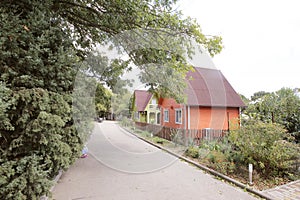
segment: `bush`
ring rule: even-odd
[[[223,162],[215,163],[215,169],[221,173],[226,174],[230,174],[235,172],[236,168],[236,166],[234,162],[224,161]]]
[[[195,146],[190,146],[186,151],[186,155],[193,158],[198,158],[199,156],[199,148]]]
[[[284,134],[285,136],[285,131],[280,125],[268,123],[264,123],[260,121],[249,121],[246,125],[242,127],[238,130],[232,131],[229,137],[230,142],[235,145],[237,151],[241,153],[242,162],[247,165],[248,163],[252,163],[256,169],[262,172],[266,176],[273,174],[273,175],[277,175],[286,173],[291,167],[291,160],[295,159],[299,153],[297,151],[297,147],[293,144],[283,140]]]
[[[211,151],[210,152],[207,156],[208,159],[210,163],[221,163],[226,161],[226,157],[222,152],[215,150]]]
[[[123,117],[120,123],[121,123],[122,126],[128,127],[132,127],[133,125],[133,124],[132,120],[126,117]]]
[[[162,138],[156,136],[153,138],[153,142],[160,144],[162,144],[166,142],[166,140]]]

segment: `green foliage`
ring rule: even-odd
[[[168,141],[164,139],[156,136],[154,138],[153,136],[153,141],[154,143],[163,144]]]
[[[300,135],[300,97],[296,94],[295,90],[288,88],[283,88],[273,93],[259,92],[254,94],[251,98],[252,102],[249,103],[248,108],[244,112],[244,114],[248,115],[250,118],[257,119],[267,122],[277,123],[283,125],[287,130],[289,134],[285,136],[288,137],[293,134],[295,142],[299,143]]]
[[[264,123],[260,121],[250,121],[238,130],[232,131],[229,137],[230,142],[235,145],[237,151],[241,153],[243,160],[244,164],[253,163],[256,169],[260,171],[267,176],[271,174],[285,173],[289,170],[291,166],[291,162],[299,155],[299,149],[297,152],[297,146],[293,144],[283,140],[284,135],[285,131],[280,125],[268,123]]]
[[[255,92],[251,97],[251,101],[255,101],[259,100],[259,99],[264,97],[265,96],[271,94],[269,92],[261,91],[257,92]]]
[[[187,156],[189,156],[193,158],[198,158],[199,156],[199,148],[195,146],[191,146],[185,151],[187,152],[185,152]]]
[[[5,162],[1,161],[0,170],[0,192],[1,196],[8,200],[22,200],[26,199],[39,200],[42,195],[49,193],[49,187],[51,187],[52,183],[49,179],[45,179],[48,175],[47,171],[47,167],[43,157],[34,155],[23,157],[17,160],[11,160]]]
[[[175,130],[172,130],[170,135],[171,139],[172,142],[176,144],[174,145],[180,144],[184,144],[184,134],[181,130],[177,129],[173,129]]]
[[[210,152],[207,156],[208,160],[212,163],[220,163],[225,161],[226,159],[225,155],[221,152],[216,150],[212,150],[214,151],[210,151]]]
[[[209,162],[209,166],[210,166],[216,170],[221,173],[226,174],[234,173],[236,169],[236,163],[232,162],[234,161],[229,161],[232,159],[228,157],[231,155],[223,152],[219,150],[212,150],[206,155],[205,160],[206,158]]]
[[[83,66],[82,64],[82,69],[83,69],[91,73],[91,76],[97,79],[99,82],[104,83],[110,88],[112,89],[116,86],[117,82],[121,81],[120,77],[128,67],[129,61],[125,61],[121,59],[117,59],[117,58],[111,60],[106,56],[101,55],[99,52],[93,52],[95,53],[90,53],[85,60]]]
[[[200,148],[199,153],[199,157],[201,158],[202,162],[206,163],[211,167],[220,172],[224,174],[227,174],[235,172],[237,164],[239,163],[234,162],[235,150],[234,152],[232,146],[230,143],[226,137],[221,140],[210,140],[212,141],[206,140],[202,141],[199,147]]]
[[[121,121],[120,122],[121,125],[125,127],[132,127],[133,125],[133,121],[126,117],[123,117]]]
[[[110,111],[111,105],[112,92],[103,86],[103,85],[99,83],[98,82],[96,86],[95,97],[95,101],[97,116],[98,116],[104,117],[106,112],[107,113]]]
[[[111,38],[127,30],[146,29],[164,29],[170,36],[182,33],[192,37],[206,48],[212,56],[222,49],[220,37],[207,37],[202,34],[199,25],[189,18],[184,19],[180,12],[172,11],[175,0],[151,1],[140,0],[132,1],[98,1],[46,0],[42,2],[38,0],[24,0],[20,1],[2,0],[0,6],[0,117],[1,121],[0,128],[0,196],[4,199],[37,199],[41,196],[48,193],[50,186],[50,180],[57,174],[58,170],[67,168],[78,157],[91,129],[90,119],[92,114],[90,106],[96,103],[90,98],[96,88],[89,88],[89,84],[94,85],[93,81],[82,79],[83,73],[87,71],[103,75],[102,80],[109,86],[121,83],[118,78],[122,70],[128,67],[129,61],[114,60],[106,63],[108,67],[103,71],[95,71],[94,57],[82,62],[97,43],[109,43],[115,46],[123,45],[123,49],[130,55],[130,61],[137,63],[137,56],[130,52],[131,43],[137,44],[136,37],[130,38],[126,44]],[[187,51],[191,51],[190,44],[174,42],[178,56],[171,55],[171,63],[179,65],[168,66],[182,73],[186,71],[185,62],[182,55]],[[166,50],[159,55],[156,49],[143,53],[143,62],[149,58],[154,58],[158,61],[165,61]],[[171,42],[165,37],[164,45]],[[79,81],[74,79],[77,73]],[[115,90],[123,87],[115,86]],[[80,71],[80,65],[85,71]]]
[[[150,87],[149,91],[159,98],[168,98],[172,97],[173,98],[179,103],[185,103],[187,97],[183,95],[186,88],[185,73],[182,73],[175,70],[165,64],[164,66],[153,64],[148,64],[147,66],[147,70],[141,72],[141,80],[143,83],[147,83],[146,85],[150,86]],[[190,71],[190,68],[186,69]],[[161,73],[157,73],[158,70]]]
[[[228,139],[229,138],[225,137],[221,140],[203,140],[200,145],[199,147],[202,149],[206,149],[210,151],[210,152],[215,151],[217,151],[223,153],[225,156],[226,154],[226,159],[231,160],[232,146],[228,140]]]
[[[72,43],[67,37],[59,25],[60,21],[51,14],[49,1],[42,4],[38,1],[24,1],[20,2],[2,1],[0,7],[0,14],[1,18],[0,27],[0,84],[1,119],[0,132],[0,149],[1,155],[0,162],[1,176],[0,197],[6,199],[37,199],[48,192],[51,185],[50,180],[57,174],[58,170],[67,168],[78,156],[81,150],[83,141],[75,128],[72,118],[72,95],[74,77],[76,73],[74,64],[77,58],[74,53]]]
[[[1,123],[0,125],[0,129],[7,130],[12,130],[14,129],[10,122],[10,121],[6,112],[10,107],[12,104],[12,99],[10,99],[10,97],[12,93],[12,91],[8,88],[1,82],[0,83],[0,119]],[[2,137],[2,135],[0,131],[0,140]]]
[[[111,105],[114,112],[116,114],[121,117],[130,117],[129,108],[128,109],[132,95],[127,89],[124,89],[121,93],[117,93],[112,96],[112,100]]]
[[[237,169],[236,164],[234,162],[224,161],[225,162],[220,162],[216,163],[215,168],[216,166],[216,170],[224,174],[230,174],[234,173]]]

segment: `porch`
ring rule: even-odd
[[[141,111],[137,112],[135,116],[135,120],[137,120],[142,123],[155,124],[160,124],[160,110],[158,105],[156,104],[149,104],[145,111]]]

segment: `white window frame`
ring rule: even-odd
[[[156,98],[152,98],[151,101],[152,106],[153,105],[157,105],[157,101]]]
[[[179,109],[175,109],[175,123],[178,124],[182,124],[182,109],[181,108]],[[179,110],[180,112],[180,118],[181,119],[177,120],[178,119],[178,115],[177,117]]]
[[[135,118],[136,120],[140,120],[140,114],[137,110],[135,113]]]
[[[169,110],[168,109],[164,109],[164,122],[169,122]],[[166,118],[167,116],[167,120]],[[166,115],[166,113],[167,113],[167,114]]]

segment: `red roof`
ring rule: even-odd
[[[194,72],[191,71],[187,73],[188,86],[186,90],[186,94],[188,95],[187,105],[194,105],[222,107],[244,107],[245,105],[243,101],[224,76],[219,70],[213,69],[194,67]]]
[[[194,67],[194,71],[188,72],[186,77],[188,85],[186,90],[187,100],[187,105],[195,106],[232,107],[246,107],[243,101],[224,76],[219,70],[196,67]],[[135,103],[138,111],[144,111],[152,96],[152,94],[147,91],[141,90],[135,90]]]
[[[144,111],[152,96],[152,94],[150,92],[142,90],[135,90],[135,104],[137,108],[137,111]]]

